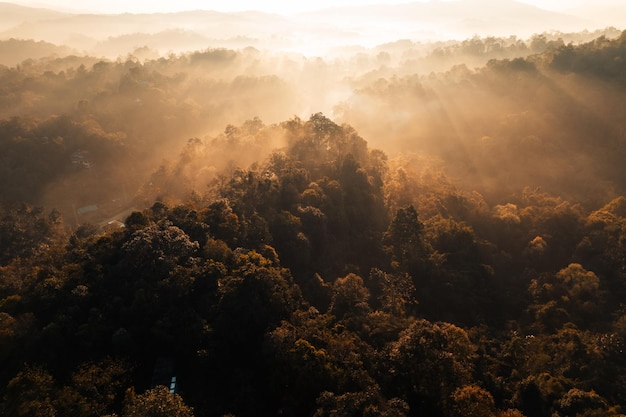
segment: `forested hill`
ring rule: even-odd
[[[626,35],[573,45],[554,43],[524,57],[495,59],[473,70],[463,66],[424,75],[407,73],[412,63],[379,53],[360,63],[369,69],[348,80],[352,92],[336,107],[333,119],[320,112],[270,121],[288,107],[303,104],[293,79],[273,74],[255,51],[213,50],[155,60],[101,61],[86,57],[51,58],[1,69],[0,86],[6,98],[0,107],[1,214],[0,225],[0,416],[442,416],[557,416],[623,416],[626,399],[626,311],[626,197],[624,108]],[[274,56],[275,62],[306,74],[344,65],[317,60],[287,61]],[[219,132],[199,138],[194,131],[211,131],[220,120],[225,121]],[[262,76],[249,76],[251,65],[268,70]],[[269,117],[242,117],[253,110],[266,111]],[[118,212],[128,212],[120,222],[105,221]],[[453,47],[433,55],[455,54]]]

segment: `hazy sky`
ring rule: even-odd
[[[61,8],[67,10],[85,11],[111,13],[121,13],[126,12],[135,13],[164,12],[201,9],[223,11],[258,10],[276,13],[293,13],[343,5],[378,4],[394,4],[411,2],[416,0],[320,0],[303,2],[291,0],[266,0],[262,1],[246,0],[178,0],[174,1],[158,0],[138,0],[134,1],[122,0],[30,0],[7,0],[11,2],[24,5]],[[565,11],[577,6],[595,4],[598,0],[517,0],[521,2],[535,5],[544,9],[559,11]],[[608,4],[623,5],[623,0],[605,0],[601,3]],[[434,0],[438,1],[456,1],[454,0]]]

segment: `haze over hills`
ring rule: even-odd
[[[137,14],[82,14],[19,6],[9,3],[0,3],[0,40],[9,38],[43,40],[57,44],[63,44],[81,51],[112,57],[128,52],[128,48],[147,46],[162,53],[177,52],[205,47],[240,47],[251,46],[261,49],[292,51],[308,54],[322,54],[329,49],[349,45],[371,46],[400,39],[427,40],[463,39],[475,36],[515,36],[526,38],[537,32],[595,30],[617,22],[600,24],[596,19],[601,11],[591,14],[585,9],[580,9],[581,14],[564,14],[546,10],[512,0],[462,0],[445,2],[420,2],[392,5],[346,6],[287,16],[258,12],[239,12],[227,13],[203,10],[173,13]],[[614,10],[616,19],[620,19],[620,13]]]
[[[398,31],[395,38],[402,37],[435,40],[455,38],[467,38],[474,35],[485,36],[501,36],[512,35],[527,37],[537,32],[538,27],[548,30],[570,31],[594,28],[593,22],[573,15],[568,15],[545,10],[512,0],[501,1],[485,0],[464,0],[445,2],[416,2],[391,6],[387,5],[376,5],[356,7],[344,7],[303,14],[297,17],[304,21],[326,22],[337,26],[348,27],[361,34],[376,33],[382,28],[393,28]],[[374,28],[366,29],[373,24]]]
[[[60,18],[64,17],[67,14],[60,12],[47,9],[20,6],[15,4],[0,2],[0,29],[5,30],[15,26],[17,24],[28,21],[41,21]]]
[[[59,7],[29,8],[0,2],[0,416],[228,417],[284,416],[453,417],[626,417],[626,124],[626,17],[614,0],[582,5],[586,0],[320,0],[295,13],[303,3],[256,2],[264,11],[182,10],[181,4],[227,4],[218,0],[80,1],[81,12],[59,8],[75,0],[40,0]],[[228,4],[251,5],[253,0],[229,0]]]

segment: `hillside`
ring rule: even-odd
[[[181,21],[161,26],[172,15],[51,16],[42,11],[40,17],[11,30],[66,27],[60,38],[93,24],[89,37],[119,18],[120,32],[98,41],[93,54],[33,38],[0,40],[0,192],[0,416],[311,416],[558,417],[623,416],[626,411],[626,365],[623,351],[626,334],[626,121],[626,33],[612,27],[592,32],[546,32],[527,36],[478,36],[429,42],[401,39],[369,46],[338,45],[325,57],[250,46],[246,37],[227,40],[238,45],[164,53],[149,46],[183,38],[201,45],[212,34],[173,28],[189,18],[252,27],[261,21],[290,26],[288,19],[276,15],[198,13],[180,14]],[[133,50],[109,59],[107,53],[132,46]]]
[[[425,39],[431,41],[454,39],[460,40],[474,36],[515,36],[527,38],[533,35],[539,26],[548,32],[577,32],[586,29],[591,31],[622,23],[623,13],[616,11],[603,15],[603,20],[586,10],[579,15],[556,13],[512,0],[459,0],[455,1],[413,2],[394,5],[382,4],[378,5],[338,7],[311,12],[295,14],[262,13],[253,11],[223,12],[200,10],[171,13],[139,13],[105,14],[72,13],[24,7],[0,2],[0,39],[30,39],[62,44],[84,52],[113,59],[131,52],[135,48],[145,46],[165,54],[214,47],[240,47],[253,46],[262,50],[293,51],[310,55],[323,55],[333,48],[360,45],[371,46],[400,39]],[[172,34],[182,29],[190,40],[180,36],[176,42],[162,42],[150,36],[167,33]],[[122,42],[113,47],[103,48],[101,43],[110,43],[121,36],[132,37],[134,43]],[[232,44],[238,39],[247,39],[246,44]],[[201,37],[206,42],[200,46],[197,42]],[[607,21],[606,15],[615,17]]]

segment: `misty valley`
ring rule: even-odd
[[[159,32],[144,34],[141,30],[168,20],[163,17],[120,16],[118,31],[98,40],[69,34],[104,16],[82,20],[35,8],[42,26],[59,37],[43,41],[34,35],[37,24],[27,22],[13,29],[0,17],[0,203],[0,416],[151,416],[568,417],[623,416],[626,407],[626,32],[612,27],[594,31],[538,32],[527,37],[474,35],[458,40],[418,41],[403,37],[364,47],[343,43],[326,54],[299,54],[289,38],[248,38],[227,23],[198,33],[159,26]],[[232,25],[257,27],[262,15],[231,15]],[[217,25],[227,17],[207,14],[189,21],[198,26],[211,15]],[[274,16],[269,22],[296,32],[295,26]],[[306,43],[314,29],[300,26],[298,33]],[[6,14],[22,12],[0,3]]]

